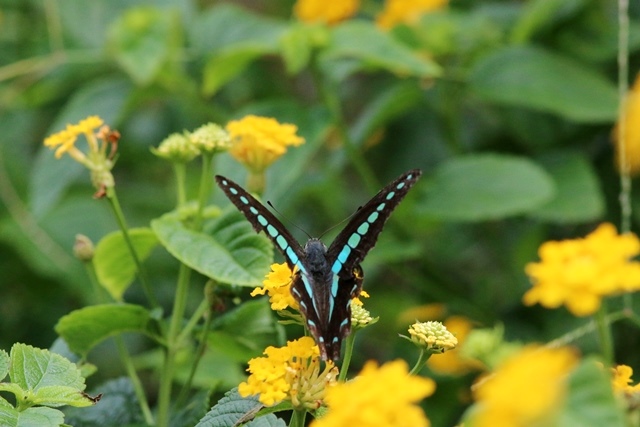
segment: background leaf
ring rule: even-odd
[[[529,160],[512,156],[486,154],[457,158],[447,162],[438,168],[426,194],[426,199],[421,205],[422,212],[444,221],[477,221],[502,218],[508,216],[522,214],[541,206],[552,199],[556,191],[551,177],[541,168]]]

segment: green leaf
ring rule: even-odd
[[[131,84],[121,79],[111,79],[107,80],[97,80],[79,88],[66,104],[47,133],[51,134],[63,130],[68,123],[76,123],[89,115],[99,115],[104,121],[112,126],[116,126],[116,121],[122,112],[126,101],[131,91]],[[29,201],[32,213],[37,217],[43,217],[49,210],[61,197],[63,192],[81,175],[89,188],[89,172],[78,163],[67,156],[56,159],[52,150],[42,145],[33,166],[30,186]],[[92,191],[87,188],[87,195]]]
[[[11,365],[9,374],[12,382],[24,391],[22,395],[16,395],[16,399],[24,406],[41,405],[53,407],[68,405],[80,407],[93,405],[92,401],[82,393],[85,388],[84,379],[76,365],[60,355],[41,349],[36,348],[23,344],[15,344],[11,350]]]
[[[253,420],[246,424],[246,427],[284,427],[287,425],[284,420],[277,417],[273,414],[266,414],[265,416],[261,416]]]
[[[175,54],[181,46],[180,24],[178,18],[171,10],[152,7],[138,7],[129,9],[116,21],[112,25],[109,31],[109,43],[116,60],[135,82],[141,85],[147,85],[153,81],[167,63]]]
[[[64,414],[59,410],[47,407],[32,407],[22,411],[18,411],[17,409],[0,405],[0,424],[4,427],[61,427],[64,421]]]
[[[541,206],[553,198],[555,191],[553,180],[543,169],[528,159],[505,155],[485,154],[455,158],[444,163],[437,169],[426,195],[426,199],[421,208],[425,213],[441,220],[456,221],[476,221],[493,220],[526,213]]]
[[[224,4],[217,7],[211,8],[198,19],[192,29],[191,37],[195,49],[208,57],[203,74],[203,91],[205,95],[210,96],[214,94],[225,84],[237,76],[254,60],[264,55],[276,53],[280,36],[287,27],[283,22],[263,17],[249,12],[242,8],[228,4]]]
[[[605,369],[600,366],[593,360],[585,360],[570,377],[568,399],[563,411],[558,425],[564,427],[623,427],[627,425],[613,392],[610,378]]]
[[[618,96],[616,86],[584,64],[546,51],[540,48],[528,47],[508,47],[484,58],[477,63],[471,74],[470,85],[477,95],[486,101],[504,105],[525,107],[559,115],[573,121],[591,123],[597,122],[608,123],[615,119],[618,106]]]
[[[8,375],[9,371],[9,354],[5,351],[1,349],[0,350],[0,382]]]
[[[274,320],[273,313],[266,298],[259,299],[245,302],[233,310],[226,313],[215,320],[212,331],[208,340],[219,347],[219,351],[232,356],[236,361],[246,361],[261,354],[268,345],[274,345],[277,339],[279,327]],[[220,345],[221,341],[225,341],[228,345]]]
[[[389,33],[381,31],[370,22],[351,20],[338,26],[333,30],[330,44],[322,56],[326,68],[332,68],[331,61],[346,58],[355,59],[361,62],[363,68],[369,68],[384,69],[392,73],[403,76],[415,76],[421,78],[431,78],[439,76],[441,72],[441,67],[428,58],[421,57],[393,38]]]
[[[218,52],[207,60],[203,73],[203,94],[207,96],[212,96],[225,84],[244,71],[251,62],[259,57],[273,52],[271,48],[266,48],[260,44],[246,45],[233,47],[226,50]]]
[[[107,381],[94,389],[90,390],[92,395],[103,394],[99,404],[86,408],[73,408],[65,409],[66,419],[67,423],[76,427],[86,427],[107,426],[112,427],[134,425],[138,423],[142,424],[143,418],[133,386],[130,379],[125,377]]]
[[[55,327],[55,331],[65,340],[73,352],[85,356],[96,345],[108,337],[127,332],[136,332],[150,334],[150,322],[152,318],[148,310],[141,306],[130,304],[106,304],[87,307],[74,311],[62,317]]]
[[[234,388],[225,394],[225,395],[200,421],[195,427],[232,427],[238,425],[241,420],[244,421],[254,418],[256,414],[263,406],[258,400],[256,396],[251,396],[243,399],[238,393],[236,388]]]
[[[137,271],[136,266],[121,231],[117,231],[109,234],[100,240],[95,250],[93,261],[99,282],[110,294],[116,301],[121,301],[124,293],[135,278]],[[140,261],[146,259],[158,243],[155,233],[148,228],[129,229],[129,234]]]
[[[303,69],[307,66],[312,56],[314,48],[326,45],[329,39],[329,34],[326,27],[300,23],[291,25],[285,33],[283,33],[279,40],[280,52],[284,60],[287,72],[292,75],[298,74]]]
[[[156,220],[152,221],[151,226],[163,246],[180,261],[199,272],[219,282],[251,287],[260,286],[273,260],[273,248],[265,236],[256,234],[241,214],[234,210],[228,211],[213,224],[209,234],[194,231],[187,228],[178,220],[168,215]]]
[[[511,41],[515,44],[520,43],[524,43],[531,39],[534,34],[543,30],[548,29],[562,21],[579,12],[585,5],[585,0],[532,0],[525,3],[518,20],[513,27],[511,37]]]
[[[543,167],[554,179],[557,191],[554,198],[547,203],[530,213],[530,215],[541,220],[562,223],[571,223],[595,221],[604,215],[605,205],[604,197],[595,172],[584,155],[578,152],[554,152],[539,160]]]

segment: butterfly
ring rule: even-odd
[[[291,292],[305,318],[308,329],[318,345],[322,360],[336,360],[340,358],[342,340],[351,332],[351,300],[359,295],[362,288],[363,274],[360,264],[368,252],[373,248],[386,220],[421,175],[421,170],[415,169],[403,174],[386,186],[363,206],[358,209],[328,248],[319,239],[310,238],[303,248],[282,223],[264,206],[239,185],[228,178],[216,176],[216,182],[230,200],[245,216],[257,232],[263,231],[283,255],[293,274]]]

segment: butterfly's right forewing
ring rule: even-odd
[[[224,192],[232,203],[242,212],[252,225],[257,232],[264,231],[277,248],[284,256],[289,268],[293,271],[296,266],[301,269],[303,269],[302,263],[304,259],[304,252],[301,246],[278,219],[256,199],[247,192],[241,187],[230,179],[220,176],[216,176],[215,178],[218,185]]]

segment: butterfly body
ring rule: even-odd
[[[351,315],[350,300],[360,295],[364,274],[359,264],[374,245],[386,219],[422,174],[419,170],[411,170],[387,185],[366,204],[358,210],[328,248],[321,240],[312,238],[302,247],[275,216],[259,202],[237,184],[227,178],[216,176],[216,181],[227,196],[246,217],[257,231],[264,231],[283,255],[294,274],[290,291],[300,306],[300,310],[305,317],[308,329],[318,345],[323,360],[336,360],[340,358],[341,342],[351,331]]]

